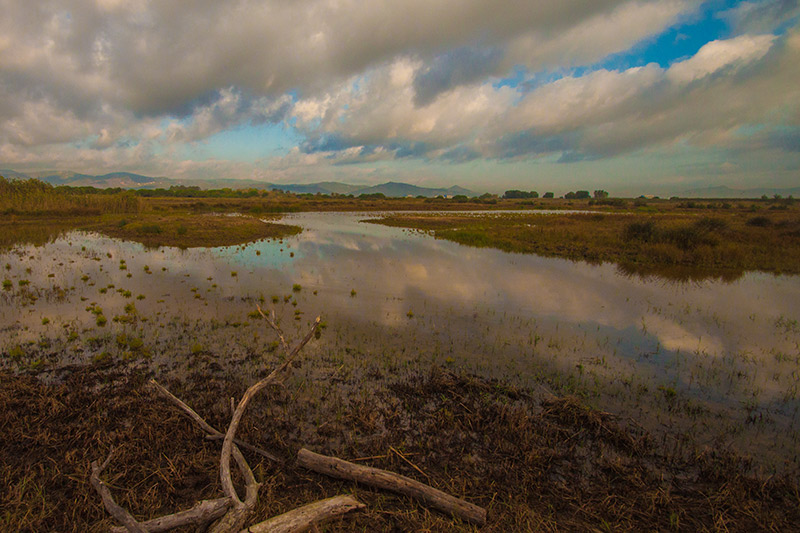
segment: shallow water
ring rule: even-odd
[[[299,337],[318,313],[326,324],[320,339],[308,346],[308,380],[346,374],[356,381],[376,372],[383,375],[438,364],[583,395],[596,406],[631,417],[650,429],[677,424],[707,444],[729,444],[745,452],[763,455],[768,448],[774,461],[797,461],[800,364],[800,277],[750,273],[733,282],[714,280],[686,283],[627,276],[610,264],[599,265],[465,247],[416,232],[359,222],[376,214],[306,213],[286,216],[283,221],[305,228],[299,236],[238,246],[207,249],[153,249],[89,233],[71,232],[44,246],[22,245],[0,255],[0,279],[9,279],[12,287],[0,291],[0,365],[19,371],[34,371],[48,377],[61,365],[112,360],[151,368],[157,373],[182,373],[212,367],[253,378],[273,355],[275,337],[253,312],[257,303],[275,310],[289,338]],[[98,307],[108,323],[97,325]]]

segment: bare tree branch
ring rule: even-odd
[[[266,377],[250,387],[245,393],[239,403],[230,423],[223,442],[220,464],[220,475],[222,487],[225,494],[234,500],[235,504],[242,503],[236,494],[231,477],[230,466],[231,455],[234,445],[233,441],[243,414],[252,398],[262,389],[275,381],[278,376],[288,367],[299,352],[311,339],[321,319],[317,317],[309,332],[287,356],[283,364],[274,370]]]
[[[96,460],[91,463],[91,471],[90,479],[91,483],[100,496],[107,511],[118,521],[123,524],[126,530],[131,533],[147,533],[146,529],[141,526],[129,512],[116,503],[107,485],[99,477],[102,471],[107,467],[111,460],[113,453],[113,449],[101,466]]]
[[[231,505],[231,501],[228,497],[211,500],[202,500],[196,504],[190,509],[161,517],[141,523],[139,524],[149,533],[159,533],[168,531],[175,528],[193,524],[206,524],[223,516]],[[113,533],[124,533],[128,530],[123,527],[115,527],[110,530]]]
[[[174,403],[182,410],[208,434],[207,438],[211,440],[223,440],[225,435],[206,422],[203,418],[184,402],[175,396],[168,390],[153,379],[149,383],[156,388],[156,390],[166,398]],[[244,448],[263,456],[279,464],[285,464],[284,460],[269,452],[260,448],[254,446],[239,439],[235,439],[234,442],[239,447]]]
[[[275,330],[278,335],[281,344],[285,352],[288,353],[289,351],[289,347],[286,341],[281,328],[277,324],[275,320],[275,314],[273,309],[270,313],[270,316],[267,316],[262,310],[258,304],[256,306],[258,311],[271,327]]]

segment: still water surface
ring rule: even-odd
[[[720,442],[757,455],[769,448],[778,461],[797,461],[800,364],[800,277],[750,273],[734,281],[678,282],[627,276],[611,264],[598,265],[466,247],[415,232],[359,222],[376,214],[306,213],[285,216],[285,222],[303,227],[300,236],[233,247],[182,250],[174,248],[152,249],[90,233],[72,232],[42,247],[19,246],[0,255],[1,277],[13,283],[0,293],[0,365],[19,371],[52,373],[62,365],[110,359],[153,368],[156,373],[187,372],[199,356],[218,358],[222,369],[252,376],[275,338],[252,313],[256,304],[275,309],[289,336],[299,336],[318,313],[328,326],[309,350],[318,378],[351,367],[354,375],[396,373],[437,364],[583,396],[592,404],[635,419],[652,430],[678,424],[709,444]],[[108,322],[98,326],[98,308]]]

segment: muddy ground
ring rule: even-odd
[[[338,493],[352,493],[368,507],[319,529],[323,531],[472,531],[472,527],[399,496],[328,478],[292,465],[299,447],[402,473],[489,509],[485,531],[788,531],[800,529],[800,495],[796,470],[767,478],[751,470],[749,462],[730,453],[679,446],[680,439],[654,438],[629,421],[590,409],[572,397],[556,397],[543,390],[524,390],[499,382],[437,368],[403,377],[375,376],[382,385],[371,391],[314,398],[298,393],[291,383],[262,392],[246,415],[238,436],[285,458],[284,466],[245,451],[262,489],[256,515],[259,520]],[[116,447],[114,460],[104,473],[118,502],[142,520],[189,507],[195,500],[221,496],[217,468],[221,442],[205,440],[201,431],[149,386],[147,371],[99,365],[66,369],[55,383],[45,383],[35,376],[0,374],[0,531],[104,531],[114,525],[89,483],[89,464]],[[248,385],[223,372],[214,372],[213,363],[182,379],[163,383],[218,428],[225,427],[230,411],[230,397],[240,397]]]

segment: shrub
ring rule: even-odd
[[[771,218],[761,215],[763,216],[756,216],[751,218],[747,220],[746,224],[749,226],[762,227],[769,227],[772,223]]]
[[[633,222],[627,225],[623,233],[623,240],[627,242],[633,241],[646,242],[651,242],[655,240],[656,236],[656,225],[651,221],[647,221],[645,222]]]
[[[139,227],[138,230],[139,233],[150,234],[161,234],[162,230],[159,225],[155,224],[147,224]]]
[[[718,232],[723,231],[728,228],[728,222],[720,218],[712,217],[704,217],[698,221],[693,225],[698,230],[702,232]]]

